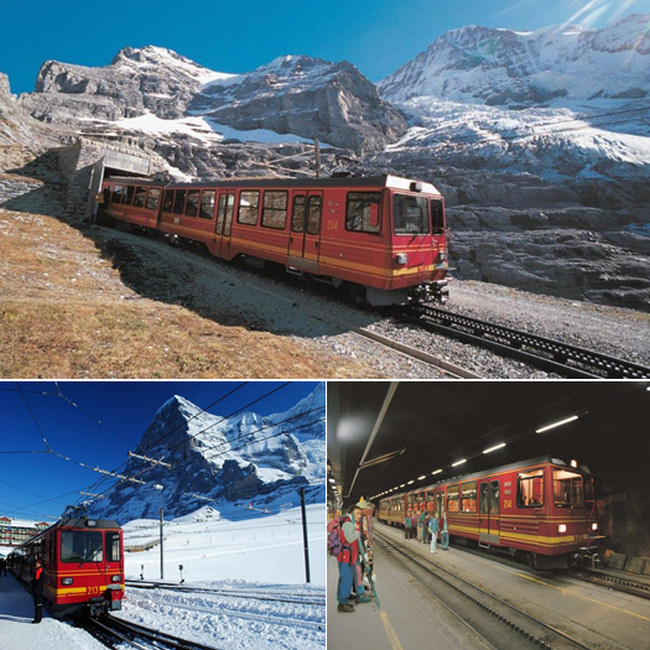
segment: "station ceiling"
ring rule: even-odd
[[[547,381],[500,382],[453,381],[419,382],[329,382],[327,431],[328,469],[347,508],[362,496],[367,500],[402,484],[411,489],[445,479],[545,455],[578,460],[607,484],[620,483],[633,467],[646,472],[650,461],[650,393],[647,382],[607,381]],[[576,415],[577,419],[542,433],[536,430]],[[506,446],[484,454],[485,450],[505,442]],[[463,459],[467,462],[455,467],[451,464]]]

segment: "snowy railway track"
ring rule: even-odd
[[[124,643],[141,650],[168,648],[187,650],[218,650],[212,646],[184,639],[108,615],[100,619],[87,619],[84,623],[84,628],[95,638],[109,648],[114,648]]]
[[[237,598],[244,598],[265,601],[288,603],[302,605],[306,605],[325,606],[325,596],[319,597],[287,597],[283,592],[266,592],[263,594],[251,592],[243,590],[215,589],[200,587],[185,586],[173,583],[140,581],[126,580],[125,585],[128,587],[142,589],[159,589],[175,591],[183,593],[196,593]]]

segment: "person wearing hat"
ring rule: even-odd
[[[45,577],[41,559],[37,558],[35,562],[34,578],[33,578],[31,587],[34,601],[34,620],[31,622],[36,624],[40,623],[42,619],[43,599],[43,589]]]
[[[343,548],[337,557],[339,569],[339,577],[337,593],[338,606],[337,612],[354,612],[354,606],[349,601],[357,573],[357,566],[364,551],[363,543],[357,526],[361,520],[368,504],[362,499],[353,507],[352,512],[342,524],[341,529]],[[356,586],[356,603],[370,602],[373,598],[364,594],[365,588],[363,584]]]

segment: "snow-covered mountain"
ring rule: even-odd
[[[218,502],[254,501],[257,508],[281,501],[285,505],[298,505],[300,488],[305,487],[309,502],[324,502],[325,449],[324,430],[324,385],[320,384],[313,393],[286,413],[265,417],[253,412],[247,412],[229,417],[221,417],[205,412],[183,397],[175,395],[158,410],[139,443],[136,454],[170,463],[170,469],[131,456],[122,474],[145,481],[146,485],[125,481],[118,483],[105,499],[92,503],[89,511],[93,516],[110,518],[123,522],[139,518],[156,517],[161,499],[167,517],[180,517],[206,505],[206,499],[214,499],[213,506],[218,509]],[[154,484],[163,485],[162,492],[154,488]]]
[[[527,32],[472,26],[450,31],[439,38],[424,52],[379,83],[382,96],[392,103],[404,102],[415,97],[427,96],[451,101],[495,105],[526,106],[537,105],[559,98],[566,100],[588,100],[597,98],[636,99],[647,97],[650,89],[650,15],[633,15],[599,30],[592,30],[572,25],[553,27]]]

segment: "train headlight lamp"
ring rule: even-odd
[[[111,581],[112,583],[116,583],[121,582],[121,575],[112,575],[111,577]]]
[[[402,265],[406,265],[408,262],[408,254],[404,253],[400,253],[396,255],[395,260],[397,264]]]
[[[567,525],[565,524],[559,524],[558,527],[558,533],[566,533],[567,529]]]
[[[66,586],[74,584],[73,583],[73,578],[71,577],[65,577],[61,579],[61,584]]]

